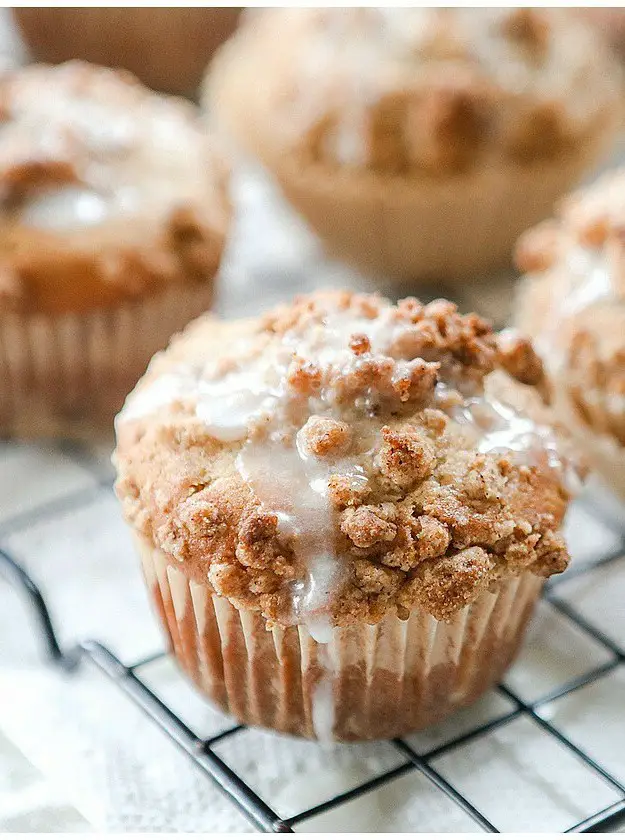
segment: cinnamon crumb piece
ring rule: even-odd
[[[284,570],[287,565],[279,546],[277,539],[277,528],[278,520],[275,514],[253,510],[244,518],[240,524],[236,549],[236,558],[245,566],[258,569],[264,569],[272,567]]]
[[[425,563],[419,567],[415,576],[406,586],[402,595],[408,602],[413,598],[419,603],[427,604],[428,609],[438,620],[445,620],[450,618],[475,597],[475,592],[486,589],[490,579],[490,573],[493,564],[487,552],[482,547],[474,546],[463,550],[452,556]]]
[[[348,507],[353,507],[365,502],[370,492],[368,485],[363,485],[362,482],[355,482],[350,476],[340,475],[332,475],[328,483],[330,500],[333,507],[339,510]]]
[[[537,560],[530,567],[532,572],[540,576],[548,577],[555,573],[563,572],[567,567],[569,559],[569,555],[565,540],[562,534],[547,531],[539,540],[536,547]]]
[[[354,509],[347,509],[341,519],[341,531],[359,548],[369,548],[379,542],[390,542],[396,537],[397,529],[393,521],[393,507],[389,505],[376,506],[370,505],[364,505]]]
[[[557,258],[560,239],[560,224],[553,221],[547,221],[523,234],[518,241],[515,250],[515,262],[519,270],[528,273],[538,273],[546,271],[553,266]]]
[[[349,343],[349,347],[355,355],[360,356],[371,351],[371,345],[370,340],[366,334],[356,334],[351,336]]]
[[[424,480],[431,472],[436,462],[433,447],[426,437],[415,427],[407,426],[397,430],[392,430],[389,426],[384,426],[381,431],[383,442],[378,455],[381,473],[386,476],[396,485],[406,490]]]
[[[502,367],[511,376],[523,384],[535,386],[544,399],[549,397],[549,386],[542,361],[534,349],[530,340],[515,330],[507,329],[499,333],[498,338],[499,360]]]
[[[367,595],[375,595],[394,596],[403,582],[403,574],[396,570],[380,566],[367,560],[356,559],[353,563],[352,568],[354,579],[359,590]]]
[[[425,515],[416,518],[415,522],[414,531],[415,543],[417,558],[419,562],[444,555],[451,541],[451,537],[449,531],[440,521],[433,517]]]
[[[352,436],[352,430],[348,424],[331,418],[313,415],[308,420],[299,433],[302,441],[307,450],[319,458],[336,457],[346,454],[350,447]]]
[[[296,356],[291,363],[287,376],[287,380],[290,386],[296,391],[303,395],[310,395],[318,391],[321,386],[321,372],[317,365],[311,362]]]

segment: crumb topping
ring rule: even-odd
[[[221,252],[228,213],[225,192],[226,168],[205,136],[196,108],[183,100],[159,95],[142,86],[131,74],[74,61],[57,66],[32,65],[1,77],[0,199],[3,222],[0,243],[2,301],[17,309],[27,309],[44,285],[63,286],[63,273],[77,272],[105,292],[115,287],[130,298],[164,283],[183,278],[202,279],[215,270]],[[69,251],[75,264],[68,269]]]
[[[522,337],[498,336],[478,315],[462,315],[446,300],[424,305],[410,297],[395,306],[376,296],[331,292],[302,297],[260,319],[228,323],[206,318],[195,323],[164,353],[157,356],[117,420],[117,490],[127,518],[143,535],[236,606],[260,611],[271,624],[305,623],[318,641],[326,640],[329,627],[363,621],[375,623],[391,610],[402,616],[417,605],[439,618],[449,618],[503,576],[528,570],[545,577],[566,567],[567,552],[558,530],[570,495],[564,480],[566,461],[548,424],[548,412],[535,389],[543,383],[542,366]]]
[[[390,175],[418,172],[437,176],[465,171],[499,157],[520,165],[562,156],[620,106],[620,72],[616,62],[602,47],[597,35],[582,21],[553,9],[380,8],[272,11],[252,18],[225,53],[254,49],[266,56],[268,44],[280,38],[281,52],[264,60],[274,103],[291,147],[308,158],[328,164],[364,168]]]
[[[522,300],[521,325],[533,333],[551,376],[561,386],[564,382],[578,418],[582,423],[614,438],[622,445],[625,441],[625,343],[622,334],[622,322],[625,297],[625,170],[621,169],[601,177],[590,187],[573,194],[563,201],[558,217],[527,233],[520,242],[517,251],[517,263],[528,275]]]

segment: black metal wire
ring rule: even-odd
[[[231,769],[223,759],[213,751],[213,746],[227,744],[227,739],[246,727],[236,725],[208,739],[199,738],[143,681],[138,672],[167,653],[159,652],[128,665],[123,663],[104,645],[96,641],[85,642],[67,651],[61,646],[44,596],[25,569],[5,551],[0,550],[0,572],[26,596],[40,633],[46,654],[53,662],[66,669],[74,668],[79,662],[88,661],[113,682],[208,776],[247,818],[252,825],[264,832],[291,833],[293,826],[365,794],[408,773],[419,772],[469,816],[480,827],[490,833],[498,833],[497,827],[455,787],[432,766],[432,762],[462,745],[493,731],[515,719],[526,716],[587,766],[618,794],[618,801],[568,828],[567,833],[593,833],[614,830],[625,821],[625,783],[616,778],[590,755],[568,738],[566,734],[541,715],[541,708],[600,679],[625,662],[625,651],[613,640],[587,620],[556,594],[559,586],[571,578],[586,574],[600,566],[607,567],[625,555],[625,545],[621,550],[576,568],[564,578],[550,582],[545,596],[550,605],[612,654],[607,662],[560,686],[531,703],[525,702],[505,684],[498,689],[513,705],[513,709],[420,755],[404,739],[395,739],[393,743],[406,759],[404,763],[296,815],[283,819]],[[72,505],[73,497],[57,506]]]
[[[58,664],[68,668],[73,667],[75,660],[65,654],[61,648],[48,607],[39,588],[25,570],[11,557],[7,553],[0,549],[0,571],[4,577],[25,595],[38,625],[45,650],[49,658]]]
[[[328,811],[344,803],[359,797],[366,793],[407,774],[414,771],[414,765],[410,762],[406,762],[401,765],[383,773],[376,777],[354,787],[349,790],[334,796],[324,802],[317,805],[284,820],[287,825],[292,826]]]
[[[395,744],[433,784],[446,795],[467,814],[484,830],[491,833],[499,833],[498,829],[471,803],[452,785],[437,772],[427,760],[418,755],[406,742],[399,738],[394,740]]]
[[[620,827],[622,828],[625,805],[625,801],[621,800],[571,827],[564,833],[602,833],[616,830]]]

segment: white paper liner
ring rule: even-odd
[[[29,315],[10,313],[0,315],[0,434],[28,437],[80,434],[109,428],[126,395],[144,372],[151,357],[166,346],[171,336],[210,307],[213,299],[213,283],[208,282],[194,286],[175,287],[153,298],[121,305],[117,308],[86,313],[54,315],[37,314]]]
[[[588,167],[588,156],[580,149],[580,153],[558,161],[522,168],[499,163],[496,168],[461,177],[450,178],[442,182],[430,179],[395,181],[385,185],[347,173],[342,176],[311,165],[309,171],[297,171],[283,163],[274,162],[271,168],[287,198],[321,238],[332,255],[345,260],[366,272],[410,283],[441,278],[452,282],[507,268],[511,265],[514,245],[523,232],[550,214],[557,198],[568,191]]]
[[[542,580],[529,572],[502,582],[496,591],[482,594],[476,602],[460,611],[449,624],[416,609],[406,621],[390,615],[378,624],[336,628],[328,645],[318,645],[303,626],[267,630],[263,619],[255,612],[235,609],[228,600],[213,593],[210,587],[188,579],[174,559],[137,538],[146,580],[176,657],[186,673],[217,704],[243,722],[311,738],[346,740],[390,738],[423,728],[473,700],[498,681],[518,650],[528,618],[542,587]]]

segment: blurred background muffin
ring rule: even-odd
[[[151,92],[128,73],[76,62],[56,66],[32,65],[0,79],[2,104],[0,154],[0,434],[65,434],[83,421],[108,428],[124,397],[144,370],[151,355],[166,344],[170,336],[212,303],[214,278],[219,266],[230,219],[226,165],[202,126],[194,104]]]
[[[519,242],[518,264],[527,274],[519,293],[517,320],[523,330],[533,335],[553,383],[555,409],[558,420],[568,426],[580,450],[609,486],[625,497],[625,168],[605,175],[589,188],[570,197],[563,203],[558,217],[530,232]]]
[[[547,216],[555,199],[600,159],[613,140],[621,113],[620,73],[615,60],[602,47],[593,30],[573,16],[546,9],[379,9],[271,10],[253,15],[216,57],[207,84],[205,102],[219,125],[271,171],[294,206],[320,235],[330,251],[370,272],[406,279],[464,277],[508,265],[514,241],[524,228]]]
[[[206,64],[213,52],[235,29],[240,12],[240,8],[200,7],[166,8],[150,7],[90,8],[33,7],[14,9],[14,17],[35,60],[56,63],[73,58],[130,70],[147,85],[158,90],[194,96]]]

